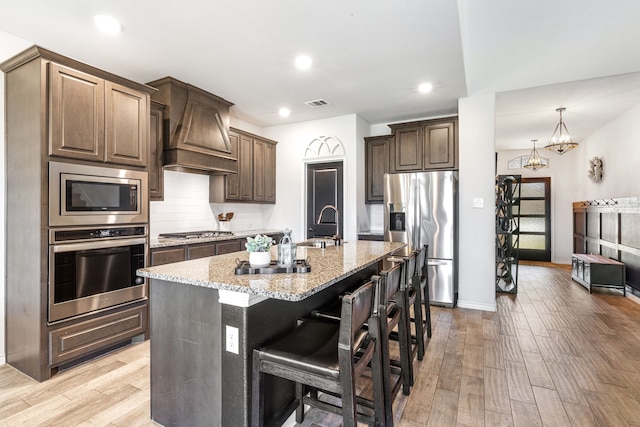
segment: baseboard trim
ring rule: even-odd
[[[6,364],[6,355],[2,354],[1,356],[0,354],[0,366]]]
[[[497,307],[495,303],[493,304],[483,304],[475,302],[469,301],[465,301],[458,299],[457,306],[461,308],[464,308],[484,311],[495,312],[497,311]]]

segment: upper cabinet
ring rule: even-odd
[[[163,200],[164,181],[163,168],[163,152],[164,138],[166,134],[163,117],[165,106],[152,100],[150,106],[150,133],[149,142],[150,146],[149,153],[149,167],[148,172],[149,180],[149,196],[151,201],[159,201]]]
[[[100,77],[52,62],[48,63],[50,121],[50,135],[49,154],[53,156],[142,167],[147,165],[148,152],[149,112],[149,94]]]
[[[391,173],[421,171],[426,170],[457,169],[458,127],[457,118],[444,118],[417,122],[394,124],[390,126],[394,134],[391,153]]]
[[[402,123],[389,125],[393,132],[392,135],[365,137],[365,166],[366,204],[383,203],[384,193],[384,173],[393,173],[416,172],[435,170],[458,169],[458,117],[450,117],[439,119]]]
[[[366,203],[383,203],[384,189],[384,173],[389,173],[389,150],[390,142],[393,136],[388,135],[384,136],[365,137],[365,157]]]
[[[277,142],[246,132],[231,127],[229,134],[232,154],[237,156],[238,162],[238,173],[224,176],[212,176],[210,183],[210,201],[219,203],[224,201],[259,203],[275,203],[276,197],[276,146]],[[222,181],[224,190],[220,191]]]

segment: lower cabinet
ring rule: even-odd
[[[223,240],[217,241],[200,243],[184,244],[180,245],[154,248],[150,249],[150,265],[155,266],[183,261],[207,257],[241,251],[245,249],[246,238],[238,238],[236,239]],[[277,245],[284,233],[271,233],[270,235],[274,240]]]
[[[52,366],[78,358],[84,355],[124,341],[147,332],[148,316],[148,306],[146,302],[142,305],[72,325],[50,330],[49,335],[50,352],[49,357],[49,365]]]
[[[240,251],[244,249],[243,244],[242,246],[243,239],[237,239],[239,240],[225,241],[216,243],[215,255],[220,255],[228,253]]]
[[[192,260],[190,259],[195,259],[213,256],[216,255],[216,244],[212,242],[209,243],[195,244],[187,246],[187,259]]]
[[[151,249],[151,260],[150,265],[155,266],[172,263],[183,261],[187,260],[186,246],[173,246],[169,247],[156,248]]]

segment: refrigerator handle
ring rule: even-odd
[[[413,190],[414,198],[413,203],[414,201],[413,211],[414,215],[413,234],[413,250],[419,249],[420,241],[420,231],[421,214],[420,209],[421,205],[420,200],[421,195],[420,192],[420,182],[417,178],[413,182]]]

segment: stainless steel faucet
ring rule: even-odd
[[[317,221],[317,224],[323,224],[322,219],[323,214],[326,209],[331,209],[335,211],[336,232],[333,238],[338,241],[340,240],[339,231],[339,212],[336,206],[332,205],[325,205],[321,210],[318,217]]]

